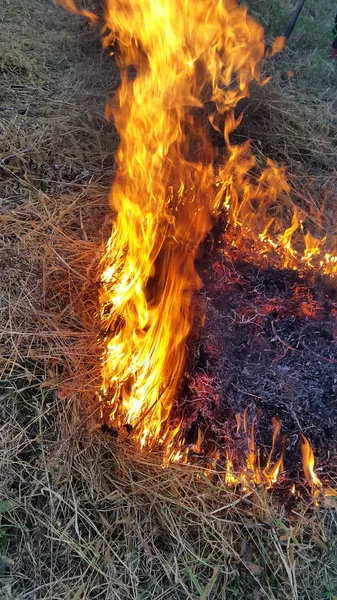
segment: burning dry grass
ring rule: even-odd
[[[1,215],[2,311],[2,352],[3,356],[1,481],[4,597],[11,598],[264,598],[330,598],[334,591],[336,518],[333,508],[317,509],[312,504],[295,503],[290,514],[287,507],[261,489],[242,497],[221,485],[219,474],[209,480],[199,468],[173,465],[163,471],[159,455],[141,456],[128,445],[122,447],[95,429],[96,408],[93,391],[99,380],[97,337],[99,330],[94,315],[97,298],[94,279],[95,267],[104,234],[102,207],[106,205],[106,190],[93,185],[78,193],[59,196],[32,193],[25,204]]]
[[[97,303],[95,271],[103,240],[110,234],[106,187],[102,186],[102,161],[115,145],[100,117],[108,84],[96,68],[101,56],[98,46],[87,46],[88,28],[52,7],[42,11],[40,2],[31,1],[29,13],[25,3],[14,9],[10,3],[2,16],[7,25],[1,71],[7,83],[2,100],[2,207],[0,219],[2,401],[1,406],[0,569],[4,598],[78,599],[85,598],[147,599],[222,598],[327,599],[336,596],[336,514],[333,507],[314,508],[312,501],[294,503],[290,508],[260,488],[242,497],[222,486],[219,473],[209,477],[195,466],[171,465],[164,470],[156,453],[143,457],[128,444],[122,446],[96,429],[97,404],[94,393],[99,383],[99,325],[94,316]],[[281,81],[282,89],[264,90],[248,108],[240,135],[250,135],[259,151],[289,164],[302,195],[319,204],[316,192],[336,186],[333,168],[335,122],[331,105],[317,117],[316,107],[307,106],[305,119],[293,83]],[[309,172],[308,193],[303,193],[304,174]]]

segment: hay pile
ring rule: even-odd
[[[97,319],[96,266],[112,220],[107,195],[113,172],[113,153],[118,140],[111,124],[104,123],[102,115],[106,96],[118,83],[118,74],[83,21],[37,0],[22,1],[7,4],[1,15],[5,34],[0,47],[0,70],[5,83],[1,98],[1,208],[0,221],[1,369],[0,531],[2,596],[7,599],[178,599],[324,599],[336,596],[336,510],[330,506],[315,508],[312,501],[295,503],[290,512],[262,489],[240,496],[224,487],[219,474],[208,476],[195,466],[172,465],[163,471],[158,454],[143,457],[130,445],[122,446],[100,431],[96,419],[100,407],[94,395],[99,383],[99,323]],[[303,196],[321,202],[314,193],[336,185],[332,162],[334,147],[332,110],[322,111],[317,128],[317,108],[308,106],[305,119],[294,88],[285,90],[283,79],[279,88],[259,95],[259,111],[253,101],[247,109],[260,116],[254,131],[249,131],[260,151],[288,162]],[[311,193],[302,191],[306,168],[311,176],[306,181]],[[303,169],[303,149],[307,149],[308,162]]]

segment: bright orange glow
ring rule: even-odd
[[[237,484],[240,483],[239,479],[235,474],[233,468],[233,464],[228,451],[226,451],[225,473],[225,481],[227,485],[232,486]]]
[[[315,463],[313,451],[307,438],[301,433],[302,441],[301,450],[302,454],[303,466],[304,474],[307,480],[312,487],[313,488],[322,488],[322,484],[320,480],[315,473],[314,468]]]
[[[248,412],[246,408],[242,419],[240,414],[236,414],[236,426],[237,432],[242,434],[247,446],[246,461],[246,465],[241,465],[236,473],[229,453],[226,449],[225,472],[224,479],[227,485],[231,486],[240,484],[244,490],[248,490],[258,484],[264,484],[267,489],[277,482],[283,471],[283,450],[279,459],[272,465],[276,442],[280,432],[281,426],[279,421],[276,417],[272,419],[273,427],[273,432],[272,447],[265,467],[261,467],[255,441],[255,425],[253,421],[249,429],[248,424]]]
[[[81,15],[89,19],[90,22],[93,23],[98,20],[98,19],[97,15],[91,12],[86,10],[78,9],[74,1],[75,0],[54,0],[55,4],[57,4],[61,6],[65,9],[72,13],[77,15]]]
[[[194,265],[198,247],[221,213],[227,216],[225,252],[229,254],[248,240],[254,244],[251,258],[256,262],[267,260],[277,266],[300,269],[313,267],[329,274],[337,273],[337,256],[324,235],[318,240],[307,228],[307,221],[320,223],[319,214],[307,214],[294,204],[284,168],[267,159],[264,165],[253,155],[249,141],[236,146],[232,135],[242,120],[234,111],[241,100],[249,95],[251,81],[261,84],[259,66],[266,53],[263,28],[248,15],[246,7],[233,0],[106,0],[104,46],[117,41],[116,59],[120,68],[121,82],[118,92],[106,109],[106,117],[114,119],[121,141],[116,155],[117,173],[111,192],[111,202],[117,214],[101,263],[100,284],[100,311],[104,349],[102,360],[102,418],[123,435],[132,435],[141,448],[151,448],[157,443],[164,448],[164,464],[171,461],[187,461],[189,451],[181,438],[182,422],[173,422],[172,411],[186,359],[186,342],[192,326],[191,305],[192,293],[202,285]],[[281,425],[274,417],[272,448],[265,467],[261,467],[255,440],[255,421],[249,427],[247,410],[242,415],[236,415],[236,434],[244,436],[245,462],[238,474],[233,471],[233,457],[226,451],[224,480],[230,485],[241,484],[243,489],[262,483],[268,487],[276,482],[283,471],[283,453],[273,462]],[[322,485],[315,473],[313,452],[307,439],[302,435],[303,469],[308,482],[316,489]],[[78,9],[73,0],[56,0],[71,11],[95,20],[96,16]],[[223,140],[223,153],[212,141],[213,132],[219,132]],[[202,453],[202,432],[199,428],[193,452]],[[269,56],[283,48],[285,38],[278,38]]]
[[[219,119],[225,119],[226,139],[229,145],[229,134],[236,126],[232,111],[240,99],[248,95],[248,85],[254,79],[259,81],[258,64],[264,55],[263,30],[236,1],[190,0],[107,0],[105,19],[110,32],[104,39],[105,46],[117,38],[119,45],[118,59],[122,81],[117,98],[107,107],[107,116],[113,116],[120,136],[120,144],[117,154],[117,174],[112,191],[112,202],[118,214],[102,262],[100,303],[103,328],[106,332],[102,392],[108,404],[110,423],[121,431],[126,426],[143,447],[158,442],[166,443],[172,427],[169,423],[172,406],[185,362],[185,342],[191,327],[190,307],[192,291],[201,287],[194,265],[196,251],[223,205],[225,192],[231,184],[233,161],[240,164],[241,177],[252,166],[253,160],[234,155],[220,174],[214,164],[217,152],[209,137],[206,122],[219,129]],[[128,69],[132,64],[137,76],[129,80]],[[213,105],[207,117],[205,103]]]
[[[201,450],[202,442],[202,435],[201,430],[202,429],[198,428],[197,439],[195,446],[195,452],[199,454],[200,454]]]
[[[253,420],[251,427],[250,434],[248,432],[247,417],[248,409],[246,408],[244,412],[243,419],[243,424],[244,432],[247,438],[248,443],[247,462],[247,470],[253,472],[258,472],[258,469],[256,469],[256,465],[257,457],[255,443],[255,424]]]
[[[268,469],[270,466],[271,461],[274,453],[276,441],[279,435],[281,429],[281,425],[279,420],[277,417],[273,417],[272,421],[273,429],[273,433],[272,446],[271,451],[269,455],[266,468]]]
[[[272,422],[273,428],[273,432],[272,447],[268,459],[266,467],[264,471],[269,480],[270,484],[276,483],[279,475],[284,471],[283,454],[283,447],[280,457],[272,467],[271,464],[274,453],[277,440],[280,433],[281,427],[280,421],[277,417],[273,417]]]
[[[179,447],[180,426],[171,422],[171,411],[185,363],[186,343],[191,327],[191,293],[201,286],[194,264],[197,249],[221,211],[227,211],[228,226],[233,228],[233,242],[237,244],[253,233],[261,255],[275,251],[285,266],[294,266],[302,260],[307,264],[318,254],[320,242],[302,232],[303,251],[301,256],[293,246],[293,237],[302,227],[301,216],[289,196],[290,190],[284,170],[269,159],[262,170],[251,151],[249,142],[234,146],[230,136],[241,120],[233,115],[239,101],[248,95],[250,81],[260,82],[259,63],[265,55],[264,30],[247,13],[247,8],[231,0],[107,0],[105,16],[108,34],[102,39],[105,46],[118,40],[117,60],[121,71],[121,85],[116,98],[108,105],[106,113],[114,118],[120,137],[120,144],[117,154],[117,173],[110,199],[118,214],[102,260],[100,298],[102,325],[105,332],[105,351],[102,363],[102,392],[106,408],[104,417],[121,432],[131,432],[142,448],[160,442],[166,447],[166,455],[171,455],[171,446]],[[212,128],[223,133],[226,158],[221,160],[209,135]],[[257,458],[253,422],[246,468],[255,472]],[[324,267],[335,264],[330,256],[320,259]],[[284,39],[275,42],[275,50],[281,49]],[[128,76],[131,65],[136,76]]]

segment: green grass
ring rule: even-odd
[[[329,60],[328,56],[333,38],[333,32],[335,16],[337,12],[337,7],[334,0],[326,0],[320,3],[313,0],[306,0],[304,6],[288,43],[287,49],[275,61],[275,72],[295,71],[296,87],[303,97],[313,102],[318,101],[336,101],[337,93],[337,63]],[[264,26],[267,34],[273,37],[283,34],[296,3],[289,0],[248,0],[248,7]]]

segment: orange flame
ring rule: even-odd
[[[255,425],[254,420],[250,428],[248,426],[248,410],[246,407],[242,419],[240,414],[236,414],[236,432],[239,433],[242,427],[245,440],[248,446],[246,458],[246,464],[235,473],[233,470],[233,464],[228,451],[226,451],[225,472],[225,481],[229,486],[241,484],[245,490],[257,484],[261,484],[265,485],[267,489],[277,482],[280,474],[284,471],[283,458],[283,448],[280,457],[273,466],[271,466],[275,450],[276,442],[281,429],[281,425],[278,418],[274,417],[272,421],[273,429],[272,447],[265,467],[261,467],[259,458],[259,454],[256,449],[255,434]]]
[[[185,342],[191,327],[190,309],[191,293],[201,285],[193,263],[197,248],[212,224],[211,217],[218,213],[231,178],[230,159],[225,174],[218,176],[214,164],[216,153],[205,127],[205,102],[214,106],[208,119],[213,127],[218,127],[218,116],[225,116],[225,136],[229,147],[229,134],[237,124],[231,111],[243,97],[247,96],[250,81],[260,79],[257,65],[264,55],[263,30],[236,1],[142,0],[107,0],[106,23],[110,32],[105,39],[105,45],[117,38],[119,45],[118,59],[122,82],[117,98],[107,109],[107,116],[113,116],[121,139],[117,157],[118,170],[112,193],[112,201],[118,215],[102,261],[101,290],[100,298],[102,323],[106,332],[102,392],[110,405],[110,422],[119,428],[129,426],[142,446],[164,441],[169,435],[169,418],[185,360]],[[244,174],[251,167],[253,160],[241,161]],[[131,65],[136,69],[136,78],[128,79],[128,69]]]
[[[314,454],[310,444],[307,438],[301,433],[302,443],[301,448],[304,474],[307,480],[313,489],[322,488],[322,484],[320,480],[316,474],[314,470],[315,462],[314,458]]]
[[[268,477],[270,484],[276,483],[279,474],[283,472],[284,468],[283,457],[283,447],[280,457],[274,465],[273,467],[270,466],[275,450],[276,441],[280,433],[281,427],[280,421],[277,417],[273,417],[272,422],[273,428],[273,432],[272,447],[268,459],[266,467],[264,471],[265,475]]]
[[[233,464],[229,454],[228,450],[226,451],[225,472],[225,483],[230,486],[236,485],[239,481],[238,477],[234,474],[233,468]]]
[[[194,263],[198,247],[221,210],[226,211],[233,246],[252,236],[257,248],[257,259],[274,252],[285,267],[315,266],[327,273],[337,272],[337,256],[326,248],[326,238],[317,239],[309,232],[303,234],[303,215],[293,204],[284,170],[268,158],[265,170],[260,168],[248,142],[234,145],[230,136],[241,121],[233,113],[239,101],[249,95],[249,84],[254,80],[260,83],[259,63],[266,54],[263,29],[247,13],[247,8],[231,0],[106,0],[104,47],[117,40],[119,49],[117,57],[121,73],[121,86],[115,99],[107,105],[106,116],[114,118],[120,137],[120,145],[116,156],[117,172],[110,199],[118,214],[101,263],[100,302],[105,351],[102,361],[102,394],[109,423],[121,431],[131,431],[142,448],[157,442],[166,446],[165,460],[187,460],[187,452],[180,449],[177,440],[181,432],[181,423],[170,423],[172,408],[185,362],[185,343],[191,327],[190,305],[193,291],[201,287]],[[255,422],[248,433],[247,411],[237,417],[237,432],[243,425],[248,444],[245,472],[235,476],[230,455],[226,454],[226,482],[274,483],[283,469],[283,455],[271,466],[281,423],[275,418],[272,448],[265,468],[261,469],[255,443]],[[303,436],[302,453],[305,476],[315,489],[322,485],[314,471],[314,457],[308,440]],[[222,160],[211,141],[211,128],[222,133],[227,154]],[[73,0],[54,0],[72,12],[97,21],[97,15],[78,9]],[[278,38],[269,56],[283,48],[285,38]],[[202,436],[199,429],[195,451],[201,452]],[[302,236],[302,252],[297,249],[295,237]],[[129,66],[137,75],[131,77]]]
[[[78,9],[74,1],[75,0],[54,0],[55,4],[60,6],[67,10],[73,14],[77,15],[81,15],[87,18],[88,18],[91,23],[98,21],[98,16],[90,11],[82,9]]]
[[[234,116],[234,109],[240,100],[249,94],[249,85],[252,80],[260,81],[259,64],[265,54],[264,31],[235,0],[133,0],[107,0],[105,16],[108,33],[104,39],[105,46],[117,39],[119,46],[117,58],[121,71],[121,84],[117,97],[108,105],[106,115],[114,118],[120,137],[120,144],[117,154],[117,176],[112,189],[111,200],[118,214],[102,262],[100,303],[103,328],[106,332],[102,372],[102,394],[106,399],[111,425],[131,431],[142,447],[160,442],[169,447],[176,442],[181,427],[170,423],[171,412],[185,360],[185,343],[191,327],[190,305],[192,292],[201,286],[193,263],[198,247],[221,210],[227,210],[229,222],[243,238],[255,231],[263,247],[275,248],[283,257],[283,266],[293,266],[298,259],[291,240],[301,225],[300,216],[289,197],[290,189],[283,170],[269,159],[265,170],[260,171],[248,143],[235,146],[229,137],[241,121]],[[208,133],[211,128],[223,132],[227,153],[226,161],[219,167],[220,159]],[[253,423],[247,460],[248,469],[255,471],[257,456],[255,448]],[[302,258],[308,262],[317,254],[315,238],[306,236],[307,249]],[[276,40],[274,51],[281,49],[283,40]],[[130,65],[137,76],[129,78]]]

